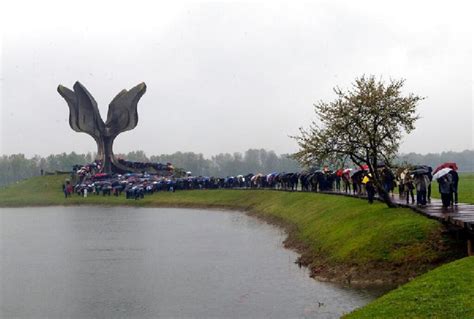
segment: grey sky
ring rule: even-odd
[[[427,97],[419,106],[420,120],[414,133],[405,138],[400,151],[421,153],[473,149],[473,81],[472,29],[469,2],[403,1],[344,1],[281,2],[269,1],[259,3],[230,1],[164,3],[152,1],[39,1],[2,3],[1,84],[1,153],[47,154],[73,151],[80,152],[95,151],[95,142],[88,135],[76,133],[68,126],[68,106],[55,90],[59,83],[71,88],[77,79],[87,87],[99,104],[100,112],[105,119],[109,102],[123,88],[130,88],[144,80],[149,88],[139,104],[139,122],[137,128],[118,137],[114,146],[115,153],[141,149],[151,155],[179,151],[194,151],[208,155],[224,152],[243,151],[249,148],[268,148],[280,153],[294,152],[297,144],[287,136],[296,134],[300,126],[307,127],[314,117],[313,102],[333,99],[333,86],[348,87],[354,78],[363,74],[406,79],[406,90]]]

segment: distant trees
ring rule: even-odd
[[[336,99],[330,103],[322,101],[315,105],[317,119],[308,130],[301,129],[301,135],[296,137],[300,150],[294,157],[304,164],[326,162],[334,163],[339,161],[343,162],[348,159],[359,166],[367,165],[371,174],[375,186],[381,198],[390,207],[394,206],[388,193],[384,188],[382,178],[377,168],[380,162],[388,164],[392,162],[397,154],[402,134],[411,132],[418,117],[416,113],[416,106],[422,98],[414,94],[402,95],[404,80],[391,80],[387,85],[382,81],[376,81],[374,76],[367,77],[363,76],[356,79],[352,89],[344,90],[335,87]]]
[[[224,153],[213,156],[209,159],[200,154],[189,152],[177,152],[173,154],[147,156],[142,150],[119,155],[123,158],[134,161],[139,160],[164,163],[171,162],[175,167],[190,171],[195,175],[210,176],[226,176],[249,173],[290,172],[298,172],[302,169],[296,160],[285,154],[277,156],[275,152],[262,149],[250,149],[243,153]],[[4,155],[0,157],[0,186],[10,184],[22,179],[40,175],[41,168],[45,172],[68,171],[76,164],[91,163],[95,157],[93,153],[79,154],[73,152],[68,154],[64,153],[45,157],[35,156],[31,158],[27,158],[22,154]],[[413,164],[425,164],[435,166],[443,162],[457,162],[460,171],[474,172],[474,150],[467,150],[462,152],[444,152],[440,154],[429,154],[423,155],[412,153],[398,156],[395,162],[407,162]]]
[[[474,172],[474,150],[463,150],[465,151],[458,152],[448,151],[440,153],[435,153],[421,154],[413,153],[403,154],[399,155],[395,161],[397,163],[403,163],[403,162],[415,165],[418,164],[423,164],[428,165],[434,168],[438,165],[445,162],[456,162],[459,168],[459,172]]]
[[[69,154],[63,153],[62,154],[50,155],[45,158],[39,156],[35,156],[30,159],[26,158],[23,154],[3,155],[0,159],[0,186],[5,185],[27,178],[40,175],[41,168],[45,172],[66,171],[70,171],[74,164],[80,164],[92,162],[94,156],[90,153],[86,154],[78,154],[73,152]]]
[[[130,161],[171,163],[177,168],[181,168],[186,171],[191,171],[194,175],[211,176],[227,176],[259,172],[264,173],[275,171],[295,172],[300,170],[299,164],[287,155],[276,155],[275,152],[262,149],[249,149],[243,154],[237,152],[232,154],[224,153],[213,156],[210,158],[206,158],[201,154],[190,152],[178,152],[171,154],[153,155],[149,157],[141,150],[130,152],[127,154],[117,154],[117,156]],[[50,155],[45,158],[38,156],[28,159],[23,154],[5,155],[0,158],[0,186],[10,184],[22,179],[40,175],[41,168],[45,172],[66,171],[70,171],[75,164],[83,164],[92,162],[96,156],[92,153],[84,154],[78,154],[73,152],[69,154],[63,153],[62,154]]]

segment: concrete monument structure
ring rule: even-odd
[[[93,97],[81,83],[76,82],[71,90],[61,85],[58,86],[57,91],[66,101],[70,109],[69,124],[74,131],[86,133],[93,137],[97,144],[97,157],[103,162],[103,172],[112,174],[113,166],[126,170],[126,168],[121,168],[121,164],[115,159],[112,146],[115,138],[121,133],[135,128],[138,122],[138,117],[137,106],[140,99],[146,91],[146,87],[145,83],[139,84],[130,90],[123,90],[110,102],[106,122],[103,121],[98,110],[97,103]]]

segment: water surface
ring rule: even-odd
[[[0,237],[1,261],[0,318],[252,318],[335,318],[367,303],[375,297],[373,292],[344,288],[310,279],[306,269],[300,269],[294,262],[298,255],[281,246],[285,236],[282,231],[257,219],[238,212],[185,209],[102,207],[49,207],[45,208],[3,208],[0,213],[1,231]]]

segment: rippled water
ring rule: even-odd
[[[282,247],[283,234],[281,230],[239,212],[182,209],[77,207],[56,207],[52,208],[29,208],[1,209],[1,264],[1,318],[258,318],[335,318],[367,303],[374,298],[374,292],[344,288],[310,279],[307,272],[294,264],[297,254]]]

